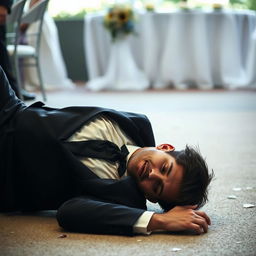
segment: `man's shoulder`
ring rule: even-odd
[[[77,113],[84,112],[88,112],[101,113],[105,112],[106,114],[111,113],[131,118],[145,118],[147,119],[146,115],[145,115],[141,113],[130,112],[128,111],[117,110],[110,108],[95,106],[82,106],[76,105],[78,106],[57,107],[50,107],[48,106],[44,103],[40,101],[34,103],[27,108],[32,109],[43,109],[49,111],[71,112],[79,112]]]

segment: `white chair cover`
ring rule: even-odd
[[[42,29],[40,59],[41,69],[44,83],[46,89],[74,88],[74,84],[67,76],[67,72],[66,68],[61,51],[59,41],[58,32],[54,21],[46,11],[44,18],[43,28]],[[33,68],[29,68],[26,74],[30,83],[34,85],[38,85],[37,77]],[[28,33],[33,33],[34,29],[37,24],[33,24],[28,28]],[[28,43],[33,46],[35,46],[35,43],[31,38]]]

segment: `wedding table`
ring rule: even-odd
[[[251,87],[256,87],[256,12],[247,10],[223,10],[218,11],[206,10],[183,10],[165,13],[140,13],[136,25],[136,29],[137,35],[128,38],[133,57],[139,69],[142,70],[150,82],[150,87],[160,89],[173,87],[179,89],[193,88],[208,89],[219,87],[224,88]],[[84,37],[87,67],[90,80],[104,76],[108,65],[111,43],[109,32],[105,30],[102,24],[103,13],[95,15],[86,15],[85,20],[85,39]]]

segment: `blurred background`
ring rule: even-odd
[[[83,39],[84,31],[84,17],[87,15],[101,13],[105,13],[110,6],[117,3],[124,3],[129,4],[139,13],[145,12],[149,6],[152,6],[155,12],[174,12],[180,10],[184,2],[179,0],[134,0],[128,1],[122,0],[118,1],[110,0],[93,0],[95,1],[85,0],[81,1],[77,0],[73,0],[71,6],[69,0],[50,0],[48,9],[49,13],[54,19],[58,28],[60,38],[60,42],[65,61],[67,66],[67,70],[70,78],[77,81],[81,81],[88,80],[88,75],[85,58],[83,58],[84,48],[84,37]],[[192,11],[193,9],[200,10],[212,10],[216,4],[222,5],[225,10],[244,10],[248,9],[252,10],[256,10],[256,0],[189,0],[185,2]],[[76,45],[75,49],[71,46],[74,42],[70,42],[76,37]],[[69,36],[66,31],[71,32],[73,36]],[[74,58],[74,53],[78,53]]]
[[[9,45],[8,51],[11,56],[19,87],[31,91],[41,89],[45,101],[48,90],[73,89],[79,86],[87,91],[132,91],[178,89],[176,90],[193,89],[207,90],[212,89],[225,89],[256,88],[256,0],[110,0],[81,1],[55,0],[26,0],[21,22],[16,26],[20,27],[17,43],[24,46],[18,46],[16,51]],[[28,24],[23,19],[29,13],[44,3],[48,6],[40,22]],[[31,58],[26,54],[34,49],[38,56],[39,65],[33,67],[28,63]],[[29,37],[36,32],[40,28],[39,41]],[[25,45],[32,47],[23,53],[18,53]],[[25,2],[21,0],[15,2]]]

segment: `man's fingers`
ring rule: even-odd
[[[195,218],[191,224],[192,229],[198,233],[200,234],[204,232],[205,233],[207,233],[208,229],[208,225],[205,220],[201,217],[200,218],[199,216]]]
[[[197,234],[202,234],[203,232],[202,227],[200,225],[192,223],[191,226],[191,230],[195,231]]]
[[[195,223],[199,225],[200,225],[200,226],[206,234],[208,230],[208,224],[207,224],[205,219],[202,217],[198,216],[197,218],[196,216]]]
[[[170,226],[167,230],[173,231],[180,230],[190,229],[194,231],[198,234],[206,233],[208,230],[208,226],[211,222],[210,219],[205,212],[201,211],[195,210],[197,207],[197,205],[188,205],[186,206],[177,206],[169,211],[169,212],[165,213],[166,218],[167,216],[168,223],[168,225],[170,221]]]
[[[202,217],[206,220],[208,225],[211,225],[211,221],[209,217],[205,212],[199,211],[195,211],[196,214]]]

